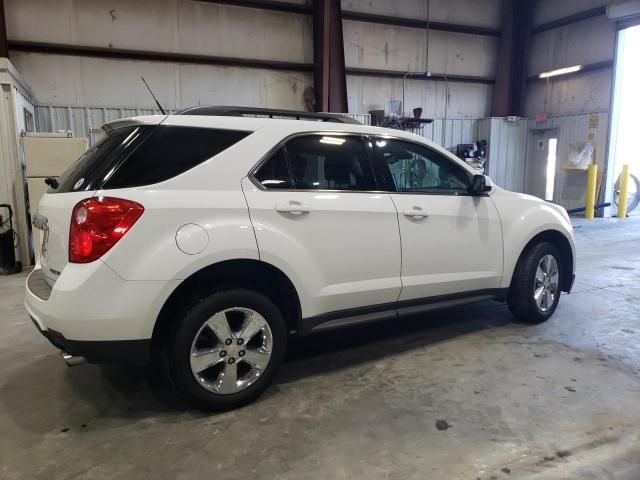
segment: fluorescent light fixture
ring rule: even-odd
[[[539,74],[539,78],[544,79],[542,78],[547,78],[567,74],[577,72],[583,69],[583,65],[576,65],[574,66],[566,67],[558,69],[545,72]]]
[[[324,136],[320,139],[320,143],[328,144],[333,145],[340,145],[344,144],[346,140],[344,138],[328,137]]]

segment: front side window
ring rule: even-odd
[[[375,141],[378,155],[384,166],[388,168],[396,191],[401,192],[415,192],[439,194],[465,194],[469,191],[471,176],[464,169],[440,154],[426,147],[406,141],[389,139],[379,139]]]

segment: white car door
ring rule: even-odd
[[[341,311],[390,303],[391,309],[400,292],[400,241],[396,210],[389,193],[377,191],[372,165],[371,150],[360,135],[316,133],[296,136],[270,154],[243,183],[261,259],[281,269],[292,280],[300,295],[303,319],[335,311],[340,316]],[[356,312],[343,312],[348,317]]]
[[[402,290],[399,301],[420,299],[450,294],[467,293],[479,294],[483,291],[500,287],[502,273],[503,253],[501,224],[497,210],[489,195],[472,196],[468,193],[472,176],[452,159],[421,144],[392,138],[380,138],[375,141],[377,167],[381,169],[380,175],[387,177],[387,185],[397,209],[402,243]]]

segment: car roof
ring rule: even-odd
[[[299,133],[311,132],[350,133],[399,138],[423,144],[428,147],[455,161],[473,174],[471,167],[447,150],[434,142],[419,135],[401,130],[359,124],[341,123],[313,120],[302,120],[261,117],[200,115],[190,115],[182,113],[169,115],[151,115],[135,117],[115,121],[103,126],[106,130],[113,129],[130,124],[157,124],[206,128],[213,128],[254,132],[259,130],[283,138]]]
[[[254,131],[265,128],[274,129],[281,129],[289,131],[324,131],[358,133],[374,135],[390,135],[424,140],[424,137],[400,130],[366,125],[355,123],[341,123],[316,120],[301,120],[263,117],[221,116],[211,115],[192,115],[182,113],[167,115],[149,115],[117,120],[104,125],[108,130],[135,123],[154,124],[216,128],[250,131]]]
[[[239,106],[195,106],[175,113],[179,115],[229,116],[244,116],[289,119],[304,120],[310,120],[351,124],[361,124],[358,121],[344,114],[337,113],[298,111],[294,110]]]
[[[374,135],[385,135],[425,141],[424,137],[400,130],[366,125],[355,123],[341,123],[312,120],[304,120],[258,117],[245,117],[211,116],[181,114],[179,115],[168,115],[162,124],[168,125],[234,129],[249,131],[255,131],[261,129],[278,130],[289,133],[316,131],[355,133]]]

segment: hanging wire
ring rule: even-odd
[[[445,82],[445,106],[443,123],[442,136],[442,148],[446,148],[445,144],[446,138],[446,130],[448,110],[449,95],[449,91],[448,78],[446,74],[443,75]]]

